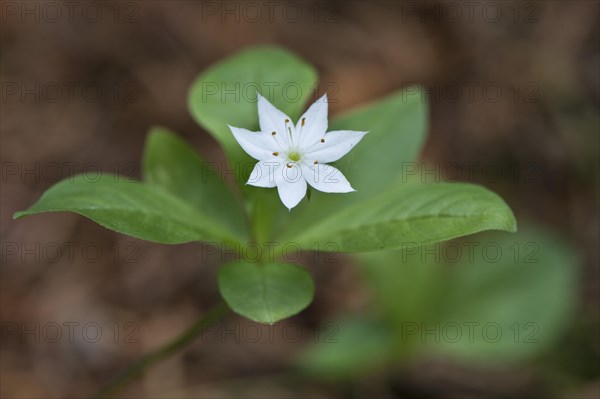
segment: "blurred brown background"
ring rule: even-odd
[[[108,231],[90,221],[72,214],[48,214],[12,221],[13,212],[26,208],[55,181],[76,173],[100,170],[139,177],[139,162],[147,129],[159,123],[182,135],[209,159],[220,159],[218,144],[189,117],[186,101],[187,90],[194,77],[209,65],[252,44],[279,44],[300,55],[318,69],[322,85],[330,94],[332,115],[418,82],[428,88],[431,128],[423,159],[434,165],[459,164],[465,173],[451,179],[485,184],[505,198],[520,220],[533,220],[560,230],[583,254],[585,267],[576,334],[582,324],[594,332],[575,342],[573,350],[598,360],[599,255],[598,251],[599,63],[600,7],[597,1],[405,2],[400,1],[296,2],[216,2],[180,1],[84,2],[67,5],[59,2],[7,1],[2,3],[1,50],[1,135],[2,178],[0,231],[2,242],[0,396],[8,398],[86,397],[123,366],[177,334],[219,299],[216,283],[217,256],[203,259],[200,245],[165,246],[143,242]],[[524,392],[551,395],[534,371],[486,373],[437,365],[404,373],[401,379],[374,375],[352,385],[286,380],[288,359],[301,345],[282,338],[282,326],[290,322],[308,330],[341,310],[361,307],[368,296],[345,257],[337,264],[309,265],[318,287],[315,302],[302,314],[275,327],[274,342],[221,339],[218,332],[156,368],[125,391],[125,397],[421,397],[426,392],[433,397],[518,397]],[[599,397],[597,368],[582,368],[582,381],[574,391],[551,393],[558,397]],[[505,174],[499,179],[485,175],[486,165],[500,165]],[[249,323],[231,315],[231,328]],[[468,175],[466,164],[475,164],[476,174]]]

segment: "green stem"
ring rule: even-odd
[[[162,347],[154,351],[147,354],[129,367],[106,384],[91,397],[94,398],[107,398],[112,396],[138,377],[146,370],[162,360],[167,358],[190,343],[198,337],[202,335],[207,325],[219,319],[228,312],[228,308],[224,303],[220,303],[213,308],[199,320],[177,337]]]
[[[261,194],[259,197],[258,194],[254,200],[251,218],[252,228],[252,241],[260,245],[261,245],[268,239],[269,233],[268,233],[272,223],[272,218],[273,210],[269,208],[265,194]]]

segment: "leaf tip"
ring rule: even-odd
[[[509,223],[510,223],[509,225],[508,232],[512,233],[516,233],[518,231],[518,227],[516,219],[512,214],[511,212],[512,217]]]
[[[504,230],[510,233],[516,233],[518,229],[517,226],[517,221],[515,216],[511,208],[506,204],[507,212],[506,222],[505,223]]]

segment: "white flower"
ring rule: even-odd
[[[276,108],[258,93],[258,111],[260,132],[252,132],[245,129],[229,126],[234,136],[245,152],[258,161],[247,183],[254,186],[268,188],[277,187],[279,195],[284,205],[290,209],[296,206],[306,194],[308,184],[320,191],[330,193],[345,193],[355,191],[341,172],[327,163],[336,161],[349,152],[364,136],[367,132],[351,131],[333,131],[326,133],[328,126],[328,113],[327,99],[326,94],[310,106],[295,126],[287,115]]]

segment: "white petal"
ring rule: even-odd
[[[228,125],[235,138],[243,149],[247,153],[252,157],[258,160],[264,160],[273,157],[273,152],[281,151],[275,142],[273,138],[261,132],[252,132],[248,130],[231,126]]]
[[[300,147],[308,147],[319,141],[326,133],[328,126],[328,106],[327,95],[325,94],[309,107],[309,108],[298,121],[296,127],[296,132],[298,132],[299,140]],[[302,124],[304,119],[304,127]]]
[[[294,163],[290,169],[285,163],[276,174],[276,182],[279,195],[284,205],[290,210],[298,204],[305,196],[307,188],[307,183],[305,178],[303,175],[301,167]]]
[[[305,176],[306,180],[311,186],[320,191],[328,193],[345,193],[355,191],[340,170],[330,165],[324,164],[315,164],[311,165],[307,164],[303,164],[302,167],[303,175]]]
[[[273,157],[267,160],[258,162],[255,166],[246,184],[252,185],[258,187],[271,188],[276,186],[276,175],[281,167],[283,163],[282,158],[275,158]]]
[[[294,135],[294,126],[291,120],[291,118],[271,104],[266,98],[257,93],[258,99],[258,110],[259,122],[261,130],[265,135],[270,135],[274,132],[276,132],[278,141],[281,146],[285,147],[284,151],[290,146],[288,127]]]
[[[336,161],[348,153],[364,136],[368,132],[350,131],[333,131],[326,134],[323,138],[323,142],[320,141],[305,150],[305,159],[312,161],[316,160],[321,163],[327,163]]]

